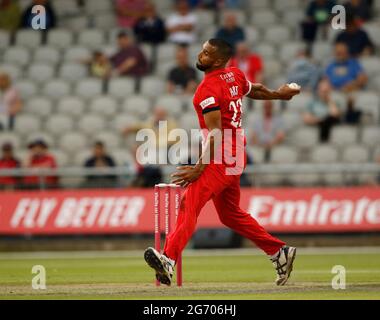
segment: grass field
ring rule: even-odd
[[[142,257],[143,252],[100,252],[28,253],[0,253],[0,299],[178,299],[380,299],[380,248],[322,249],[305,249],[299,248],[292,275],[287,285],[283,287],[274,286],[274,269],[266,256],[256,250],[239,250],[185,251],[183,262],[184,287],[180,288],[163,286],[156,288],[153,281],[153,271],[147,267]],[[331,272],[333,265],[343,265],[346,269],[346,290],[333,290],[330,282],[334,276]],[[33,275],[31,271],[34,265],[43,265],[46,270],[46,290],[33,290],[31,284]]]

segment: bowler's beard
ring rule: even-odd
[[[206,66],[203,65],[199,62],[196,63],[196,68],[201,71],[203,72],[208,70],[206,69],[210,69],[208,68],[210,67]]]

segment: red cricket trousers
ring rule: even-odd
[[[232,229],[239,234],[249,239],[253,242],[268,255],[274,255],[285,243],[269,234],[250,214],[240,208],[240,175],[226,175],[226,167],[221,164],[212,164],[208,165],[199,178],[187,187],[182,197],[177,222],[175,228],[167,237],[164,249],[165,255],[176,261],[179,255],[185,247],[190,239],[195,229],[197,220],[201,210],[210,199],[212,199],[220,219],[223,224]]]

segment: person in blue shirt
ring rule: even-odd
[[[333,88],[347,93],[355,91],[362,89],[366,85],[368,78],[364,70],[358,60],[350,57],[349,53],[349,49],[345,43],[337,43],[335,46],[335,57],[334,61],[329,64],[326,70],[326,76]]]
[[[224,22],[222,27],[218,30],[215,36],[217,38],[222,39],[230,44],[234,48],[236,47],[237,43],[241,42],[245,40],[245,33],[243,28],[239,26],[237,21],[237,17],[234,13],[230,12],[232,13],[227,13],[224,18]]]

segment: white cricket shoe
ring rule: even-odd
[[[275,268],[277,273],[277,277],[275,283],[279,286],[285,285],[285,284],[290,276],[291,273],[293,268],[293,263],[296,256],[296,249],[295,247],[291,247],[283,246],[279,251],[279,252],[276,257],[271,258],[271,260]]]
[[[144,254],[144,258],[148,265],[156,271],[156,279],[161,283],[170,286],[172,277],[174,272],[174,267],[172,262],[169,258],[164,255],[159,253],[158,251],[151,247],[150,247],[145,250]]]

